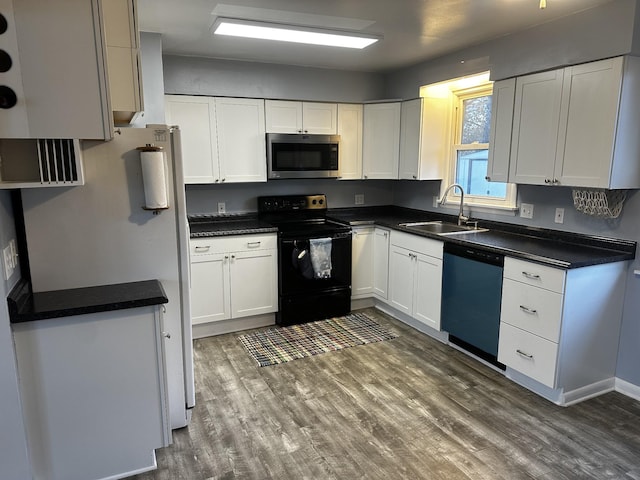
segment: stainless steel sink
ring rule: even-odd
[[[431,233],[443,236],[483,232],[489,230],[472,226],[463,226],[452,223],[437,221],[430,221],[428,222],[424,222],[402,223],[398,226],[404,227],[410,230],[415,230],[419,232]]]

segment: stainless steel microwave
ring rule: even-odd
[[[335,178],[340,176],[339,159],[339,149],[340,135],[300,134],[279,134],[267,133],[267,149],[268,179],[307,178]]]

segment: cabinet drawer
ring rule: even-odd
[[[193,256],[229,252],[237,252],[257,250],[274,249],[277,247],[277,234],[261,234],[259,235],[240,235],[216,237],[196,238],[190,240],[190,254]]]
[[[441,259],[443,258],[443,243],[444,242],[420,236],[394,230],[391,230],[391,244],[403,248],[429,256]]]
[[[501,311],[501,321],[557,343],[559,340],[563,301],[563,295],[555,292],[530,286],[507,278],[503,280],[503,285]]]
[[[559,293],[563,293],[564,289],[565,271],[563,270],[508,257],[506,257],[504,264],[504,278],[512,279],[526,284],[535,286]]]
[[[558,345],[545,339],[505,323],[501,323],[500,330],[498,353],[498,361],[531,378],[551,388],[555,388],[556,365]]]

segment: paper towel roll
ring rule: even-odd
[[[168,208],[167,191],[167,187],[165,173],[164,151],[141,151],[140,155],[141,161],[146,208],[150,209],[157,208]]]

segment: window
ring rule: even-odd
[[[447,176],[442,182],[441,192],[452,183],[458,183],[463,187],[465,194],[465,205],[477,208],[505,209],[511,211],[516,210],[516,186],[512,184],[486,181],[492,106],[492,83],[488,80],[488,72],[478,76],[461,78],[439,84],[425,86],[421,92],[425,96],[445,95],[452,101],[452,143]],[[458,189],[451,189],[444,202],[459,204],[460,196]]]

